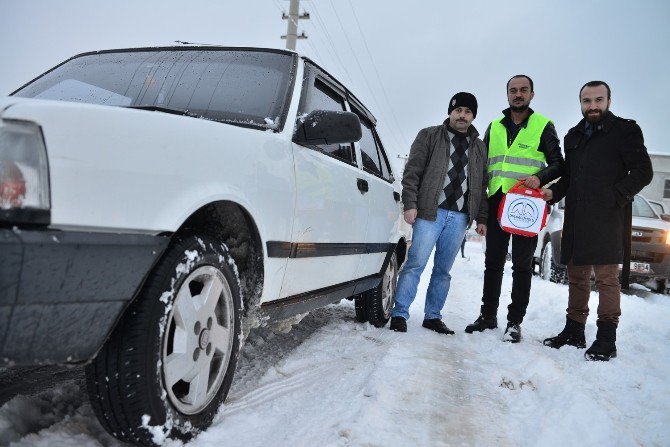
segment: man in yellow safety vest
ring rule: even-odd
[[[497,316],[504,266],[508,250],[509,240],[512,236],[512,261],[513,265],[511,303],[508,307],[507,324],[503,339],[517,344],[521,338],[521,325],[529,300],[533,267],[533,256],[537,243],[537,238],[510,234],[504,231],[497,221],[499,205],[505,194],[520,181],[528,188],[538,188],[560,177],[564,163],[559,140],[553,123],[547,118],[533,111],[529,106],[534,96],[533,80],[525,75],[515,75],[507,82],[507,90],[509,108],[503,111],[503,116],[493,121],[485,132],[484,143],[488,149],[488,214],[483,294],[480,315],[474,323],[467,326],[465,332],[470,333],[497,328]]]

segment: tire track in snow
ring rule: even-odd
[[[398,338],[398,334],[387,330],[381,330],[357,323],[339,321],[325,326],[308,338],[288,356],[270,368],[253,389],[237,392],[221,409],[213,426],[197,439],[204,444],[222,437],[234,439],[241,445],[258,445],[281,433],[283,439],[275,441],[275,445],[309,446],[314,445],[347,445],[347,429],[365,403],[365,395],[371,387],[370,379]],[[341,304],[345,309],[350,310],[348,304]]]

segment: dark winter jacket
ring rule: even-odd
[[[555,127],[551,121],[545,127],[541,135],[538,150],[544,153],[547,166],[536,174],[542,186],[560,177],[563,170],[564,160],[561,152],[560,143]],[[535,112],[529,108],[529,116],[520,124],[515,132],[510,131],[511,123],[511,109],[508,108],[502,111],[504,117],[501,123],[507,129],[508,147],[512,144],[520,129],[527,126],[528,118]],[[483,140],[486,147],[489,148],[490,124],[489,124]]]
[[[558,182],[550,187],[553,193],[553,203],[565,197],[565,208],[561,247],[561,263],[567,264],[571,259],[575,265],[591,265],[620,264],[624,262],[624,251],[630,252],[631,205],[635,195],[652,180],[653,174],[651,162],[644,143],[641,129],[634,121],[620,118],[608,111],[602,121],[596,124],[592,135],[587,139],[584,120],[570,130],[565,137],[566,167],[564,174]]]
[[[436,219],[440,194],[445,184],[449,158],[452,147],[448,140],[447,121],[441,125],[425,128],[419,132],[411,148],[409,158],[405,167],[402,182],[402,199],[405,210],[417,209],[417,217],[432,221]],[[487,182],[486,171],[487,151],[476,129],[471,125],[468,129],[470,144],[468,151],[467,176],[469,225],[475,220],[482,225],[486,223],[488,211],[486,204],[486,190]]]

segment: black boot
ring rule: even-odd
[[[407,326],[405,318],[397,316],[398,317],[393,317],[391,318],[390,329],[391,330],[398,332],[407,332]]]
[[[454,335],[454,331],[450,330],[441,319],[424,319],[422,325],[423,327],[434,331],[438,333],[449,335]]]
[[[615,343],[616,339],[616,323],[598,321],[597,324],[598,328],[597,332],[596,339],[589,349],[585,353],[585,357],[587,360],[598,361],[608,361],[612,358],[616,358],[617,352]]]
[[[487,329],[493,329],[497,328],[497,316],[484,316],[482,313],[476,320],[476,321],[465,328],[465,333],[481,332]]]
[[[545,339],[543,345],[558,349],[565,345],[573,346],[581,349],[586,347],[585,336],[584,332],[585,328],[585,324],[580,323],[567,317],[566,318],[566,324],[564,329],[556,336]]]

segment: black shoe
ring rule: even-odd
[[[494,316],[490,317],[486,317],[480,314],[480,315],[475,322],[469,325],[465,329],[465,333],[481,332],[487,329],[493,329],[497,328],[497,318]]]
[[[558,349],[565,345],[573,346],[582,349],[586,347],[585,335],[584,334],[585,325],[566,317],[566,325],[562,332],[556,336],[545,339],[542,343],[546,346]]]
[[[397,332],[407,332],[407,326],[405,318],[401,317],[391,317],[390,329]]]
[[[598,321],[597,323],[598,329],[596,339],[589,349],[585,353],[585,357],[587,360],[598,361],[607,361],[617,356],[617,352],[615,343],[616,339],[616,324],[609,322],[604,322]]]
[[[520,324],[513,323],[508,321],[503,338],[503,341],[514,343],[519,343],[521,339],[521,331]]]
[[[422,325],[423,327],[434,331],[438,333],[449,335],[453,335],[455,332],[451,330],[443,323],[441,319],[424,319]]]

